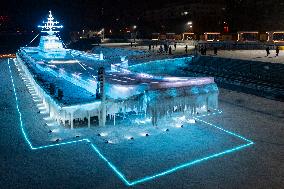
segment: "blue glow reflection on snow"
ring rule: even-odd
[[[16,102],[16,106],[19,117],[20,126],[25,140],[28,144],[32,150],[36,150],[41,149],[58,146],[76,143],[81,142],[85,142],[89,143],[94,151],[98,154],[101,159],[105,161],[108,165],[118,176],[126,185],[131,186],[151,180],[177,171],[193,165],[207,160],[219,157],[223,155],[237,151],[254,144],[255,143],[237,134],[222,128],[218,126],[202,120],[198,118],[200,117],[204,117],[204,115],[195,117],[193,118],[208,125],[212,126],[229,134],[239,138],[249,143],[242,145],[241,145],[228,150],[211,155],[198,159],[188,162],[172,168],[159,173],[144,177],[143,178],[132,181],[128,181],[127,179],[122,172],[118,170],[118,168],[111,163],[99,150],[89,139],[84,139],[65,142],[48,145],[41,146],[37,147],[33,147],[33,146],[26,133],[24,129],[24,125],[22,119],[22,115],[20,111],[19,106],[17,94],[15,87],[11,69],[10,64],[8,58],[8,63],[11,81],[12,81],[13,90]],[[222,111],[217,111],[219,112],[208,114],[209,115],[213,115],[222,113]]]

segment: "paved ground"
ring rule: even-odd
[[[140,184],[134,186],[133,188],[276,188],[274,189],[283,188],[284,184],[284,103],[270,100],[241,93],[220,89],[220,108],[224,113],[219,116],[206,118],[212,123],[220,125],[224,128],[230,130],[250,139],[256,143],[253,146],[231,154],[199,164],[153,180]],[[0,180],[1,188],[96,188],[127,188],[124,184],[105,163],[100,157],[92,152],[89,145],[85,143],[76,143],[64,146],[33,151],[29,149],[20,129],[19,120],[15,104],[15,99],[13,95],[13,90],[9,74],[7,60],[0,60],[0,76],[1,80],[0,95],[0,120],[1,124],[0,139],[0,148],[1,152],[0,157]],[[19,93],[25,93],[24,88],[17,83],[16,87]],[[123,160],[126,154],[119,155],[120,150],[116,150],[117,156]],[[15,82],[20,82],[16,75],[15,76]],[[34,123],[34,127],[38,127],[38,123]],[[117,148],[124,148],[123,144]],[[144,159],[142,153],[140,158]],[[159,159],[159,153],[156,158]]]

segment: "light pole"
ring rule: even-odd
[[[189,31],[192,31],[193,25],[192,21],[189,21],[185,24],[189,27]]]
[[[104,32],[104,28],[102,28],[101,33],[103,41],[104,41],[104,37],[105,33]]]
[[[133,25],[133,33],[134,37],[133,35],[134,42],[135,44],[136,36],[137,33],[136,32],[137,25]]]

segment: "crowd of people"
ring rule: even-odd
[[[158,48],[158,53],[165,53],[171,55],[174,53],[172,52],[173,50],[176,51],[177,45],[176,41],[173,45],[170,45],[168,43],[162,44],[164,45],[159,45],[159,49],[158,46],[157,42],[154,46],[154,44],[149,44],[148,46],[148,50],[151,51],[155,51],[155,48]],[[173,49],[172,47],[173,46]]]
[[[276,46],[275,50],[276,54],[277,57],[279,54],[280,49],[279,46]],[[268,46],[267,45],[266,50],[267,58],[270,54],[270,47]]]
[[[152,44],[152,43],[148,45],[148,50],[153,52],[155,51],[160,54],[165,54],[172,55],[174,50],[175,52],[177,49],[177,42],[175,42],[172,44],[166,43],[162,44],[158,44],[158,42],[154,43],[156,44]],[[207,46],[205,45],[195,45],[194,52],[194,54],[207,55]],[[280,49],[279,46],[276,46],[275,50],[276,54],[276,57],[279,56]],[[214,55],[218,55],[218,47],[214,46],[216,47],[213,47],[213,51]],[[270,54],[270,48],[268,45],[265,50],[266,50],[266,56],[269,56]],[[185,45],[184,49],[184,53],[187,54],[188,54],[189,50],[188,45]],[[133,43],[131,41],[131,47],[133,47]],[[135,46],[136,48],[136,43]]]

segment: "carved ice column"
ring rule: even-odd
[[[62,122],[63,120],[63,124],[65,127],[66,117],[66,111],[65,110],[61,110],[63,111]]]
[[[105,126],[106,120],[106,108],[105,101],[102,100],[100,107],[99,116],[99,126]]]
[[[73,112],[71,112],[70,115],[70,121],[71,129],[75,128],[74,127],[73,123],[74,125],[73,120]]]
[[[209,104],[209,98],[210,97],[206,96],[206,110],[208,111],[210,109]]]
[[[52,116],[51,113],[51,107],[50,102],[47,102],[49,115],[51,117]]]
[[[90,128],[90,111],[87,111],[88,121],[88,128]]]
[[[114,126],[116,122],[115,123],[116,119],[116,114],[114,112]]]

